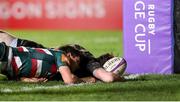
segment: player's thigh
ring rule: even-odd
[[[8,45],[9,46],[12,42],[15,38],[16,39],[15,37],[8,33],[3,31],[0,31],[0,42],[5,42],[7,46]]]

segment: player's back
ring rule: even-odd
[[[7,70],[8,76],[12,77],[14,80],[14,78],[23,77],[42,77],[49,78],[53,75],[57,73],[57,56],[60,60],[60,58],[63,53],[62,51],[56,51],[47,49],[37,48],[31,48],[20,46],[22,47],[13,48],[9,48],[12,49],[12,54],[8,56],[11,57],[11,60],[9,60],[10,65]]]

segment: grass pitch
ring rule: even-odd
[[[165,100],[166,101],[175,101],[180,100],[180,75],[145,75],[132,80],[127,80],[126,82],[106,83],[98,82],[94,84],[80,84],[69,86],[65,85],[61,82],[53,81],[45,83],[26,83],[11,81],[0,81],[0,101],[8,101],[6,100],[14,101],[12,100],[21,101],[64,101],[62,100],[69,101],[127,101],[133,101],[137,100],[139,101],[144,100],[144,101],[148,100],[159,101]],[[89,50],[96,56],[100,55],[107,52],[111,52],[118,56],[122,56],[123,52],[122,51],[122,35],[120,31],[26,31],[19,31],[11,30],[8,32],[14,33],[14,35],[19,37],[36,41],[48,47],[55,47],[69,43],[76,43],[82,45]]]
[[[57,81],[45,83],[32,84],[17,82],[12,82],[14,81],[7,82],[1,81],[0,84],[0,100],[6,100],[31,101],[45,101],[49,100],[54,101],[60,101],[58,100],[65,101],[113,101],[139,101],[143,100],[160,101],[166,100],[171,101],[175,101],[180,100],[180,80],[179,82],[180,76],[178,75],[168,75],[164,76],[160,75],[147,75],[134,80],[124,82],[108,83],[103,83],[99,82],[94,84],[81,84],[70,86],[66,86],[61,82],[55,82]]]

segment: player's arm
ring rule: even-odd
[[[97,78],[103,81],[104,82],[111,82],[120,81],[124,81],[124,79],[120,76],[114,73],[105,71],[103,68],[98,68],[93,71],[93,75]]]
[[[105,71],[103,68],[98,68],[93,71],[93,75],[97,78],[103,81],[104,82],[111,82],[120,81],[124,81],[124,80],[120,75],[110,72]]]
[[[71,71],[68,66],[61,66],[61,68],[59,68],[59,71],[65,84],[72,84],[84,82],[85,83],[95,83],[96,81],[97,80],[93,77],[87,77],[79,78],[73,74],[72,75]]]
[[[110,82],[119,81],[123,81],[123,78],[122,78],[118,75],[111,72],[108,72],[101,67],[100,63],[94,60],[93,60],[89,61],[89,63],[87,65],[88,70],[93,74],[93,76],[100,80],[104,82]]]
[[[43,82],[47,82],[49,80],[45,78],[32,78],[22,77],[21,76],[20,81],[24,82],[31,83]]]
[[[68,59],[66,55],[64,54],[61,53],[63,52],[59,52],[55,53],[56,55],[57,61],[56,59],[57,63],[57,66],[60,68],[58,70],[61,75],[63,80],[65,84],[73,84],[82,82],[84,81],[78,78],[78,77],[73,74],[72,73],[69,66],[67,66],[71,64]],[[60,59],[59,57],[60,55]]]
[[[71,73],[71,71],[69,67],[67,66],[60,66],[59,69],[59,71],[65,84],[73,84],[82,82],[84,81],[78,78],[78,77]]]
[[[115,79],[112,73],[106,71],[102,68],[101,67],[100,63],[93,59],[92,59],[88,62],[87,67],[87,68],[93,75],[93,76],[100,80],[104,82],[113,82]]]

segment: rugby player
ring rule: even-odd
[[[5,75],[11,80],[15,80],[30,81],[27,79],[32,78],[36,78],[41,80],[41,78],[51,79],[52,77],[58,73],[60,73],[65,84],[72,84],[76,83],[80,81],[81,83],[81,80],[77,78],[73,73],[72,75],[70,68],[76,64],[72,59],[72,58],[67,56],[61,50],[55,51],[57,50],[38,48],[31,48],[20,46],[22,47],[10,47],[8,46],[4,43],[0,43],[0,60],[3,64],[3,66],[1,66],[1,73]],[[78,60],[78,57],[77,59],[74,60]]]
[[[62,46],[58,48],[55,49],[57,50],[61,50],[65,52],[67,56],[71,57],[74,62],[77,62],[72,64],[75,64],[71,66],[71,72],[78,76],[79,77],[83,78],[84,77],[93,76],[96,78],[105,82],[121,81],[123,80],[120,76],[110,72],[105,71],[102,67],[103,64],[109,59],[113,57],[113,55],[109,54],[105,54],[97,58],[96,58],[88,51],[84,48],[79,45],[75,44]],[[0,36],[4,36],[2,40],[0,37],[0,42],[4,42],[10,46],[16,47],[19,46],[31,47],[40,48],[45,48],[44,46],[33,41],[26,40],[18,38],[15,37],[8,33],[4,31],[0,31]],[[89,80],[92,82],[94,82],[96,80],[92,77],[88,77],[90,78],[86,78],[83,80]],[[59,80],[60,76],[61,75],[56,74],[56,77],[53,77],[58,80]],[[5,39],[7,40],[4,40]]]

